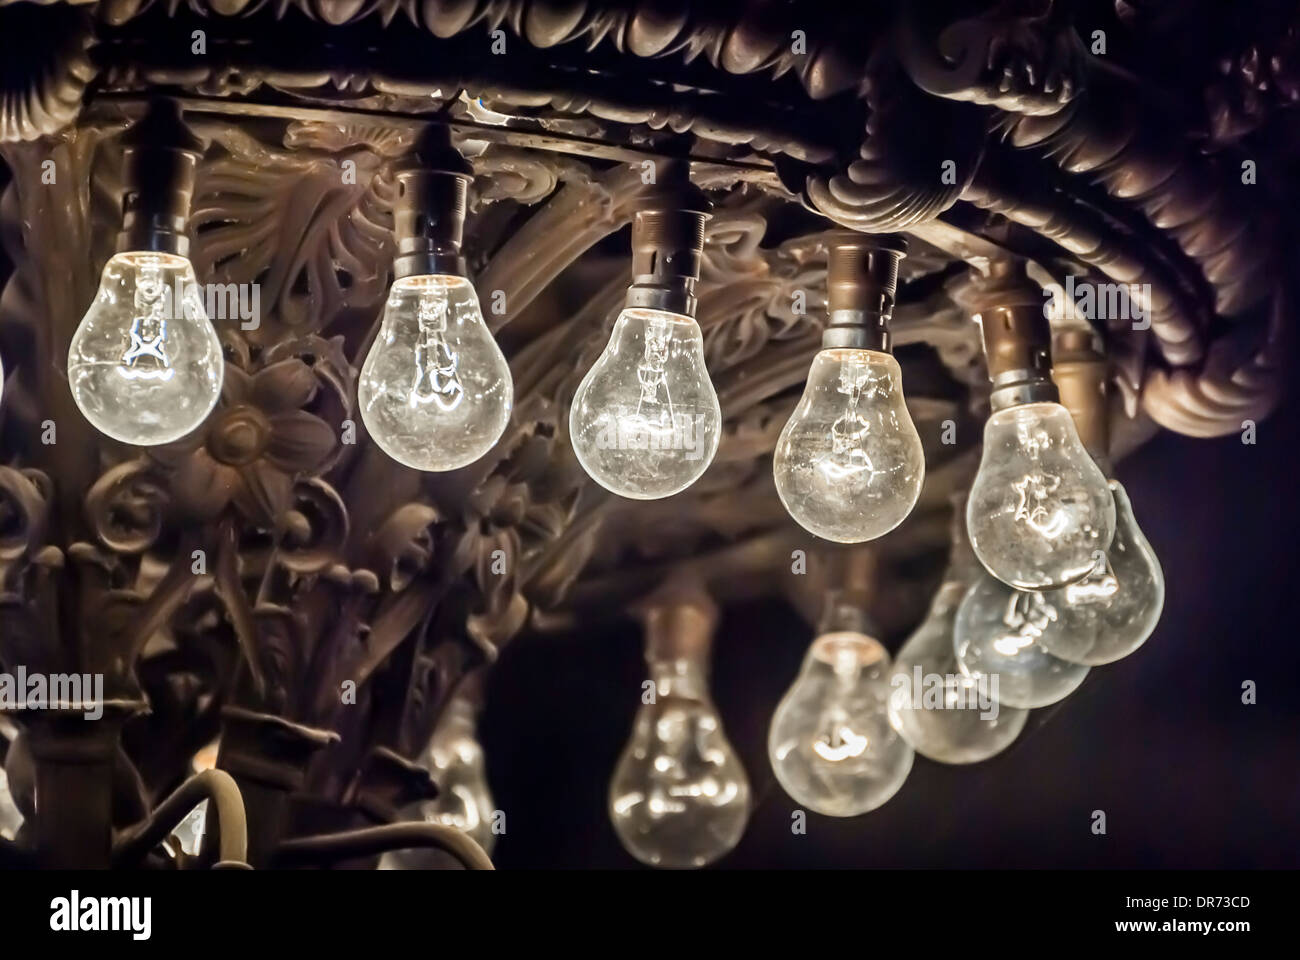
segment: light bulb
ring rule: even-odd
[[[701,867],[726,854],[738,844],[749,818],[750,790],[747,774],[723,732],[721,721],[707,693],[703,666],[695,660],[684,658],[650,663],[655,688],[653,702],[643,703],[635,719],[633,733],[620,759],[610,785],[609,806],[612,823],[623,847],[640,861],[654,866],[677,868]]]
[[[392,284],[379,333],[363,365],[358,385],[358,403],[369,434],[386,454],[406,466],[425,471],[450,471],[477,461],[497,443],[509,420],[513,399],[513,381],[505,357],[485,323],[474,289],[464,276],[424,275],[401,278]]]
[[[990,758],[1008,747],[1019,735],[1028,719],[1028,711],[1005,705],[996,697],[1001,687],[990,682],[983,684],[960,670],[953,642],[954,621],[967,585],[961,580],[949,580],[941,585],[924,620],[899,651],[891,678],[890,719],[894,727],[916,751],[935,761],[952,764],[976,763]]]
[[[814,358],[802,398],[780,436],[774,453],[774,474],[777,492],[788,512],[801,526],[820,537],[843,544],[876,539],[896,527],[910,512],[920,493],[925,465],[922,444],[904,403],[899,364],[890,354],[866,349],[836,348],[821,350]]]
[[[1158,560],[1135,520],[1130,500],[1119,481],[1110,481],[1117,509],[1117,531],[1108,551],[1096,553],[1094,569],[1082,579],[1042,596],[1057,612],[1057,618],[1039,639],[1043,647],[1054,655],[1072,663],[1098,665],[1113,662],[1135,651],[1153,632],[1162,612],[1165,592],[1163,573]]]
[[[1054,703],[1069,695],[1083,682],[1090,668],[1060,659],[1045,650],[1040,641],[1045,632],[1054,628],[1061,613],[1039,593],[1019,591],[984,573],[971,585],[958,608],[953,637],[954,650],[961,671],[974,680],[997,677],[999,702],[1010,707],[1033,709]]]
[[[1082,578],[1094,567],[1094,552],[1109,547],[1116,526],[1115,502],[1106,479],[1080,441],[1068,410],[1054,402],[1036,402],[1011,406],[992,413],[985,428],[982,458],[967,504],[967,523],[973,550],[986,569],[1008,585],[1024,590],[1052,589]]]
[[[653,309],[627,308],[618,316],[607,347],[577,388],[570,414],[571,444],[583,469],[598,483],[615,494],[634,499],[657,499],[681,492],[698,479],[713,460],[721,434],[721,410],[706,368],[701,330],[691,317]]]
[[[204,421],[219,399],[224,371],[221,344],[203,308],[191,262],[180,255],[152,252],[127,252],[114,255],[104,267],[97,295],[73,337],[68,356],[69,385],[76,404],[90,423],[101,433],[128,444],[147,446],[169,443],[193,431]]]
[[[494,844],[493,821],[494,803],[487,783],[484,754],[476,736],[476,719],[473,705],[457,696],[448,706],[419,762],[431,774],[440,789],[435,799],[416,804],[402,813],[402,819],[436,823],[455,828],[469,835],[485,852],[490,853]],[[379,863],[379,869],[444,869],[457,867],[460,862],[445,852],[430,848],[415,848],[386,853]]]
[[[889,657],[881,643],[861,633],[837,632],[821,635],[809,649],[798,677],[777,708],[769,730],[768,753],[777,779],[788,794],[800,804],[827,816],[850,817],[875,809],[890,799],[901,787],[912,767],[914,751],[892,726],[888,717],[889,683]]]

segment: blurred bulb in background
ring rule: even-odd
[[[1058,615],[1039,640],[1044,648],[1053,655],[1076,664],[1097,665],[1113,662],[1134,652],[1152,634],[1160,618],[1164,600],[1164,577],[1159,561],[1136,523],[1128,495],[1118,481],[1110,481],[1117,508],[1117,532],[1108,551],[1096,553],[1094,569],[1081,580],[1043,594],[1043,599]]]
[[[954,506],[952,555],[946,573],[924,620],[903,645],[895,660],[891,684],[890,717],[895,728],[914,749],[931,760],[952,764],[981,762],[1005,750],[1019,735],[1028,719],[1028,711],[1003,704],[998,698],[1001,684],[990,677],[983,683],[962,671],[954,647],[954,629],[958,607],[972,580],[986,575],[972,553],[965,534],[964,495]]]
[[[0,837],[11,841],[15,839],[24,822],[25,818],[16,803],[11,791],[8,773],[4,766],[0,764]],[[19,734],[17,726],[9,716],[0,716],[0,734],[6,742],[6,760],[11,760],[13,756],[9,751],[13,748]]]
[[[486,325],[472,284],[462,275],[407,276],[393,282],[378,335],[366,358],[358,383],[358,402],[368,433],[389,456],[406,466],[425,471],[450,471],[477,461],[497,443],[509,422],[513,399],[513,382],[506,358]]]
[[[727,739],[707,688],[707,661],[716,612],[708,598],[687,594],[652,604],[646,611],[647,657],[651,684],[646,687],[631,736],[618,763],[609,788],[610,817],[622,846],[641,862],[658,867],[681,868],[701,867],[718,859],[737,846],[750,814],[750,785],[744,769]]]
[[[418,762],[429,771],[440,792],[435,799],[419,803],[404,811],[402,819],[430,822],[452,827],[469,835],[486,853],[491,854],[495,839],[493,831],[494,802],[487,781],[484,754],[476,735],[476,693],[465,695],[465,691],[459,691],[448,704],[427,747]],[[380,861],[379,869],[461,869],[461,862],[449,854],[432,847],[388,852]]]
[[[774,477],[779,496],[790,515],[808,531],[829,540],[849,543],[874,539],[892,530],[908,515],[920,494],[925,464],[921,442],[904,403],[899,364],[891,355],[871,349],[822,349],[814,358],[802,398],[780,436],[774,454]]]
[[[115,254],[104,267],[97,295],[72,338],[68,359],[69,385],[76,404],[90,423],[103,434],[125,443],[146,446],[168,443],[187,435],[202,423],[218,402],[225,367],[220,342],[204,310],[190,260],[170,253],[128,252]]]
[[[986,573],[977,577],[964,596],[958,609],[953,636],[954,649],[961,671],[974,679],[997,677],[999,702],[1006,706],[1029,709],[1046,706],[1065,698],[1082,683],[1089,670],[1087,666],[1067,662],[1049,653],[1040,642],[1044,632],[1055,629],[1060,617],[1060,611],[1037,592],[1016,590]]]
[[[913,750],[891,725],[888,714],[889,689],[889,656],[879,642],[863,633],[843,631],[820,635],[809,649],[798,677],[775,711],[769,732],[768,751],[775,775],[789,796],[803,806],[828,816],[851,817],[878,808],[896,794],[909,774],[914,758]]]
[[[618,317],[606,349],[579,385],[570,411],[570,436],[573,449],[584,470],[602,486],[618,495],[634,499],[664,498],[687,488],[702,475],[714,458],[721,434],[722,413],[705,364],[702,333],[693,318],[657,310],[627,308]]]
[[[193,807],[171,833],[177,839],[184,854],[191,856],[198,856],[201,850],[206,828],[206,816],[210,802],[205,799]],[[215,768],[219,750],[219,740],[214,740],[196,753],[191,760],[191,773],[198,774]]]

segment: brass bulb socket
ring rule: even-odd
[[[1052,379],[1051,325],[1045,313],[1043,291],[1027,277],[1022,261],[998,260],[991,263],[989,275],[976,283],[973,290],[964,295],[963,302],[980,325],[989,378],[993,386],[990,396],[990,407],[995,411],[1026,403],[1058,401],[1059,395]]]
[[[889,352],[891,348],[889,325],[895,302],[899,265],[907,250],[907,243],[900,237],[889,235],[870,235],[852,231],[835,231],[827,236],[827,298],[828,324],[823,335],[822,348],[850,348]]]
[[[678,208],[654,208],[637,211],[633,218],[631,247],[633,282],[629,288],[626,302],[628,307],[654,309],[694,318],[697,308],[696,289],[701,268],[704,242],[704,224],[710,215],[706,211]]]
[[[397,171],[398,197],[394,207],[394,230],[397,252],[394,262],[394,279],[413,276],[438,275],[467,276],[467,267],[461,250],[467,209],[470,174],[457,170],[407,169]]]
[[[718,610],[712,599],[702,591],[683,586],[675,589],[662,590],[642,604],[639,611],[646,632],[645,653],[647,661],[652,663],[688,659],[702,662],[707,660],[718,618]]]
[[[1108,364],[1105,356],[1097,347],[1095,335],[1089,330],[1064,330],[1057,338],[1052,376],[1059,390],[1061,404],[1070,412],[1082,443],[1095,460],[1104,464],[1109,460],[1109,391]]]

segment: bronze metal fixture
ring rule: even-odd
[[[203,152],[203,144],[184,123],[180,108],[174,100],[162,98],[150,102],[143,117],[132,125],[122,138],[124,173],[127,190],[123,198],[123,222],[116,246],[117,252],[151,251],[186,256],[189,250],[187,231],[198,161]]]
[[[827,301],[828,323],[822,338],[822,348],[849,348],[889,352],[891,348],[889,324],[894,309],[899,263],[906,256],[907,244],[903,238],[889,235],[870,235],[849,231],[836,231],[828,235]]]
[[[1044,310],[1044,296],[1040,288],[1029,279],[1022,261],[1003,259],[991,263],[988,277],[976,282],[966,301],[980,327],[991,384],[990,407],[995,411],[1016,405],[1037,402],[1055,402],[1060,398],[1056,386],[1052,381],[1051,328]]]
[[[396,174],[398,193],[393,212],[397,254],[394,263],[394,279],[433,275],[466,276],[465,258],[461,250],[472,169],[452,144],[448,128],[434,124],[424,129],[412,153],[400,164]]]
[[[627,292],[626,307],[658,310],[694,318],[697,307],[696,288],[700,274],[704,242],[704,224],[709,218],[709,203],[702,192],[689,180],[689,162],[681,160],[665,159],[656,162],[656,185],[633,216],[631,241],[633,281]]]

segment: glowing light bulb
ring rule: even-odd
[[[627,308],[618,317],[605,350],[577,388],[570,414],[570,440],[581,466],[597,483],[618,495],[634,499],[658,499],[683,491],[702,475],[716,453],[721,431],[721,410],[705,365],[702,334],[697,323],[689,317],[651,309]]]
[[[739,842],[749,817],[750,791],[747,775],[723,732],[721,721],[708,695],[702,665],[688,658],[650,663],[655,689],[654,703],[642,704],[636,718],[632,735],[620,759],[610,785],[609,806],[612,823],[624,848],[639,860],[652,866],[679,868],[702,867],[727,853]]]
[[[483,750],[476,737],[476,719],[473,705],[457,696],[448,706],[419,762],[432,776],[440,790],[436,799],[417,804],[403,812],[403,819],[418,820],[450,826],[467,834],[490,854],[495,840],[493,829],[494,803],[487,781]],[[379,869],[445,869],[458,867],[461,863],[449,854],[436,849],[422,848],[388,852],[380,861]]]
[[[778,493],[789,514],[808,531],[835,542],[860,542],[876,538],[895,528],[910,512],[919,495],[924,475],[924,455],[921,442],[904,404],[899,363],[889,354],[865,349],[837,348],[821,350],[814,359],[803,396],[780,436],[774,453],[774,476]]]
[[[1044,601],[1057,611],[1057,618],[1042,635],[1039,642],[1051,654],[1074,664],[1097,665],[1113,662],[1135,651],[1153,633],[1162,612],[1165,592],[1163,572],[1158,560],[1135,520],[1130,500],[1120,482],[1110,482],[1117,509],[1117,531],[1108,551],[1096,553],[1094,569],[1083,579],[1043,594]]]
[[[129,444],[147,446],[169,443],[191,432],[203,422],[218,401],[225,365],[220,342],[205,312],[190,261],[174,254],[147,252],[116,253],[105,265],[97,295],[71,340],[68,361],[69,386],[77,406],[92,425],[107,436]]]
[[[1094,552],[1108,548],[1116,527],[1115,503],[1105,477],[1082,445],[1069,412],[1058,403],[1038,402],[1008,407],[992,414],[986,424],[982,460],[967,503],[967,522],[973,551],[987,570],[1008,585],[1024,590],[1052,589],[1083,578],[1095,565]]]
[[[1077,689],[1088,673],[1089,667],[1068,662],[1052,655],[1043,647],[1041,640],[1046,632],[1056,629],[1061,612],[1039,593],[1018,591],[985,573],[968,589],[958,608],[953,637],[954,650],[961,672],[976,680],[997,678],[999,702],[1006,706],[1027,709],[1042,707],[1059,701]]]
[[[891,678],[890,719],[894,727],[916,751],[933,760],[951,764],[976,763],[992,757],[1008,747],[1023,731],[1029,712],[1000,702],[1000,677],[990,677],[983,683],[961,671],[953,644],[954,624],[960,600],[967,589],[964,581],[951,579],[942,584],[924,620],[899,651]]]
[[[860,633],[838,632],[821,635],[811,646],[796,681],[779,704],[769,730],[768,753],[778,781],[796,802],[820,813],[840,817],[856,816],[881,806],[898,792],[910,771],[915,752],[891,725],[888,715],[888,655],[880,643]]]
[[[437,472],[457,469],[478,460],[496,444],[508,424],[513,400],[513,382],[506,359],[486,325],[473,287],[464,276],[410,276],[393,282],[378,335],[364,362],[358,385],[358,399],[362,417],[372,438],[390,457],[414,469]]]

